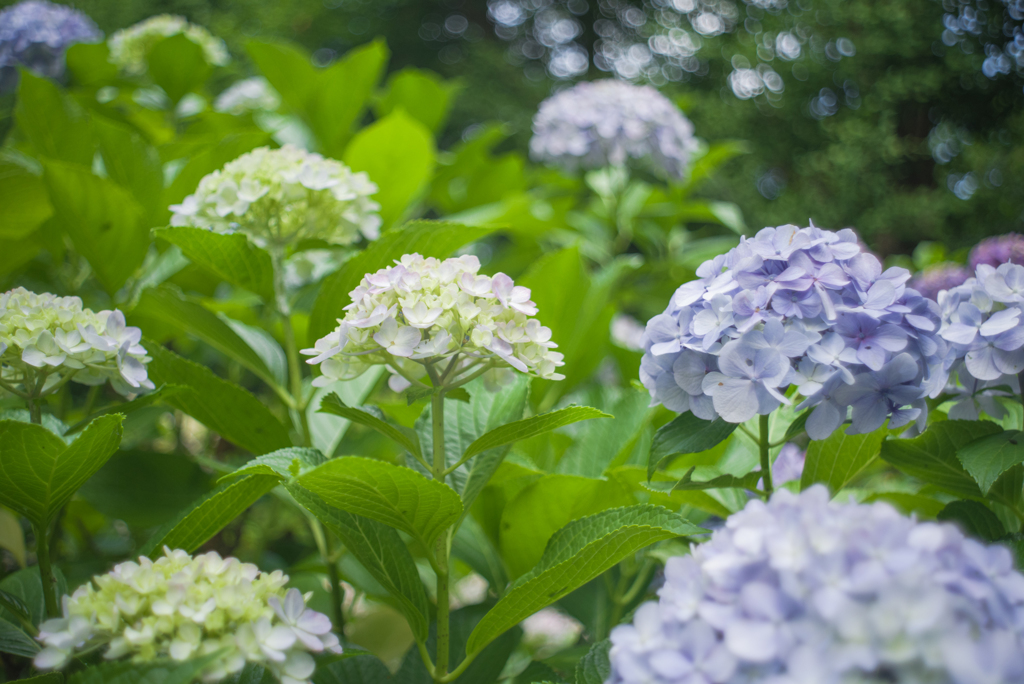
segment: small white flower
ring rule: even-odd
[[[202,48],[205,60],[210,65],[222,66],[231,61],[226,46],[223,41],[209,33],[205,28],[190,23],[183,17],[164,14],[151,17],[128,28],[116,32],[109,38],[110,61],[128,74],[139,75],[147,72],[147,57],[151,48],[163,39],[176,35],[183,34],[191,41]]]
[[[324,644],[321,637],[331,632],[331,623],[327,616],[306,608],[303,596],[299,590],[292,588],[286,593],[283,603],[276,595],[269,598],[268,603],[283,624],[290,628],[295,637],[300,641],[311,651],[318,652],[324,649]]]
[[[379,331],[373,335],[373,339],[387,352],[397,357],[408,357],[412,355],[415,348],[420,342],[421,334],[416,328],[409,326],[399,327],[395,319],[389,317],[382,324]]]

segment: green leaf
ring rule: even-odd
[[[800,482],[801,489],[805,489],[818,482],[826,483],[833,494],[837,493],[861,472],[878,458],[884,440],[888,434],[888,430],[883,427],[869,434],[848,435],[844,430],[837,430],[824,440],[813,440],[809,443],[806,453],[806,459]]]
[[[312,513],[341,540],[347,551],[355,556],[369,573],[383,586],[405,616],[416,639],[421,642],[427,638],[430,611],[425,591],[412,556],[397,531],[375,520],[341,510],[327,504],[318,496],[296,484],[289,484],[287,489],[297,502]]]
[[[319,466],[327,461],[323,454],[316,449],[304,447],[290,447],[251,459],[244,465],[233,472],[224,476],[221,480],[227,480],[238,476],[251,474],[275,476],[281,481],[289,480],[301,473]]]
[[[0,607],[13,615],[16,619],[31,620],[32,616],[29,608],[21,598],[7,591],[0,590]]]
[[[485,451],[512,443],[554,430],[558,428],[578,422],[598,418],[612,418],[612,416],[592,407],[570,406],[565,408],[506,424],[485,434],[471,443],[462,456],[460,464]]]
[[[401,109],[424,125],[429,130],[436,133],[446,121],[454,94],[460,89],[460,85],[445,81],[436,73],[411,67],[407,67],[391,75],[388,79],[383,95],[376,103],[374,108],[378,118],[383,118],[397,109]]]
[[[457,494],[447,485],[427,478],[413,470],[368,458],[356,457],[339,457],[299,476],[295,482],[321,497],[326,503],[347,512],[371,518],[412,535],[428,549],[433,541],[459,518],[463,508]]]
[[[657,430],[652,442],[648,460],[648,478],[652,477],[655,471],[673,456],[698,453],[711,449],[729,437],[736,428],[737,424],[729,423],[720,418],[710,421],[703,420],[689,412],[680,415]]]
[[[186,94],[200,88],[209,76],[211,69],[205,58],[203,48],[183,34],[179,33],[163,39],[151,46],[146,56],[149,75],[157,85],[161,87],[175,105]]]
[[[807,409],[797,416],[795,420],[790,424],[785,433],[783,441],[790,441],[805,432],[806,428],[806,423],[814,407]]]
[[[657,541],[704,532],[668,509],[647,505],[636,505],[606,511],[569,523],[552,537],[540,561],[528,574],[521,576],[491,611],[477,625],[467,642],[467,653],[477,653],[493,639],[522,620],[588,582],[623,559]]]
[[[132,128],[104,118],[97,118],[94,124],[104,168],[109,178],[123,188],[128,189],[143,208],[147,221],[146,226],[156,225],[160,221],[161,199],[163,188],[163,167],[157,150]]]
[[[53,208],[48,196],[47,189],[40,176],[17,164],[6,162],[0,162],[0,205],[5,209],[0,216],[0,239],[17,240],[28,236],[53,214]]]
[[[54,672],[36,676],[27,679],[15,680],[20,684],[61,684],[65,681],[63,673],[58,672]]]
[[[54,83],[46,78],[38,77],[26,70],[21,70],[15,115],[18,128],[27,138],[36,152],[46,158],[69,162],[87,167],[92,164],[94,145],[89,117],[75,101],[69,97]]]
[[[109,61],[109,48],[105,42],[98,43],[80,43],[70,46],[65,53],[65,57],[68,73],[72,76],[72,80],[75,85],[100,85],[110,83],[118,77],[118,67]]]
[[[575,684],[603,684],[611,677],[611,667],[609,657],[611,643],[608,639],[595,643],[579,662],[575,672]]]
[[[0,442],[3,446],[3,457],[0,461],[0,502],[26,517],[39,529],[46,529],[60,510],[74,494],[111,456],[121,440],[123,415],[111,415],[95,419],[71,445],[40,425],[7,420],[0,421]]]
[[[343,161],[355,172],[366,172],[379,189],[372,198],[381,204],[380,214],[385,228],[405,217],[411,203],[423,193],[435,167],[436,153],[432,135],[426,127],[403,110],[399,109],[357,133],[344,151]]]
[[[217,377],[207,368],[177,355],[148,338],[144,343],[152,360],[148,367],[149,377],[156,384],[176,384],[188,388],[165,398],[167,403],[191,416],[204,425],[240,447],[256,454],[268,453],[292,445],[287,429],[258,399],[242,388]]]
[[[115,413],[127,415],[139,409],[154,405],[187,388],[181,386],[164,384],[154,390],[138,396],[132,400],[111,405],[97,411],[91,415],[68,428],[64,434],[66,438],[77,433],[98,417]]]
[[[882,442],[881,458],[906,474],[934,485],[958,497],[978,499],[983,495],[975,481],[964,469],[955,454],[960,448],[981,437],[1002,431],[997,424],[987,421],[945,420],[933,423],[921,436],[911,439],[895,439]]]
[[[555,467],[555,472],[594,478],[600,478],[609,470],[631,458],[639,440],[643,438],[648,426],[648,420],[651,415],[648,391],[630,387],[617,392],[618,396],[612,404],[611,395],[601,407],[607,412],[613,414],[613,419],[590,422],[581,426],[574,432],[572,444],[568,446]]]
[[[130,192],[111,180],[94,175],[88,167],[56,161],[44,161],[44,177],[55,212],[54,219],[59,227],[69,235],[77,251],[86,258],[103,287],[110,293],[116,292],[142,263],[150,244],[149,227],[144,221],[145,212]]]
[[[454,535],[452,542],[452,555],[468,565],[475,571],[487,580],[490,587],[496,592],[500,592],[508,583],[508,574],[501,557],[490,538],[474,517],[466,516]]]
[[[327,334],[336,326],[336,319],[345,317],[344,307],[350,303],[349,293],[357,286],[364,275],[392,265],[394,260],[406,254],[415,252],[427,257],[445,258],[461,247],[482,238],[496,230],[495,226],[469,227],[461,224],[438,221],[417,220],[384,232],[379,239],[371,243],[365,250],[346,262],[338,271],[324,279],[310,317],[308,339],[315,340]]]
[[[139,553],[155,558],[162,555],[164,545],[174,549],[182,549],[191,553],[219,532],[259,499],[280,483],[279,476],[260,473],[243,476],[224,483],[188,506],[153,535]]]
[[[307,420],[309,424],[313,445],[329,456],[335,455],[351,423],[348,419],[328,413],[322,413],[318,411],[323,398],[332,393],[337,393],[345,405],[356,406],[363,404],[377,385],[385,370],[383,366],[373,366],[357,378],[351,380],[335,382],[323,387],[317,387],[307,405]]]
[[[983,494],[987,495],[1000,475],[1012,467],[1024,462],[1024,437],[1020,431],[1008,430],[1003,432],[988,435],[968,443],[957,450],[956,456],[965,469],[977,482]]]
[[[0,609],[0,619],[4,619],[15,625],[21,621],[18,616],[27,610],[31,624],[37,625],[46,619],[45,601],[42,589],[41,576],[38,567],[28,567],[10,574],[0,580],[0,590],[8,601],[12,598],[18,602],[17,610],[13,613],[5,609]],[[57,567],[53,568],[57,584],[56,588],[58,597],[67,593],[67,582]],[[0,608],[4,605],[0,603]]]
[[[0,652],[27,657],[33,657],[40,649],[39,644],[21,629],[8,621],[0,619]]]
[[[969,500],[959,500],[948,503],[936,516],[938,520],[956,522],[969,534],[988,542],[993,542],[1003,538],[1006,534],[1006,530],[996,515],[986,506],[980,502]]]
[[[692,466],[678,482],[671,487],[671,492],[682,491],[689,491],[728,488],[741,488],[757,492],[757,482],[761,479],[761,472],[753,471],[742,476],[736,476],[728,474],[717,475],[708,480],[694,481],[692,478],[697,468]],[[660,483],[650,483],[652,488],[661,489]]]
[[[364,409],[346,406],[336,393],[331,393],[322,400],[319,411],[336,415],[346,418],[353,422],[373,429],[389,438],[416,456],[421,456],[419,440],[413,431],[404,431],[400,428],[392,425],[385,420]]]
[[[222,234],[200,228],[182,226],[160,228],[154,231],[155,236],[179,247],[191,261],[211,271],[228,282],[255,293],[269,303],[274,299],[273,267],[270,255],[264,250],[251,242],[247,236],[241,233]]]
[[[208,665],[224,654],[218,651],[205,656],[180,663],[168,660],[160,660],[143,663],[134,663],[130,661],[122,661],[106,662],[86,668],[70,675],[67,680],[68,684],[191,684]]]

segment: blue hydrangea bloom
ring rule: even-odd
[[[892,682],[930,684],[999,684],[1024,681],[1024,577],[1013,569],[1011,553],[1002,546],[988,546],[966,537],[953,525],[914,521],[881,502],[867,505],[833,503],[825,486],[817,485],[797,495],[780,489],[768,503],[753,499],[690,555],[669,559],[659,600],[639,607],[632,624],[619,626],[612,631],[610,684],[856,684]]]
[[[975,276],[960,286],[940,293],[938,299],[942,314],[941,337],[951,345],[949,364],[956,383],[950,388],[960,398],[950,412],[950,417],[976,419],[980,410],[996,418],[1002,417],[1004,410],[993,398],[1007,393],[993,388],[1003,385],[1020,395],[1019,375],[1024,369],[1024,266],[1005,262],[996,268],[986,264],[978,265]]]
[[[901,267],[884,270],[876,257],[862,251],[852,230],[835,232],[789,225],[764,229],[725,254],[701,264],[697,279],[678,288],[665,312],[651,319],[645,330],[640,377],[655,402],[679,413],[691,411],[700,418],[740,423],[792,402],[791,386],[802,399],[797,409],[814,408],[807,421],[807,432],[812,439],[825,439],[852,414],[851,434],[874,431],[888,419],[892,428],[926,420],[926,396],[938,397],[947,382],[949,344],[939,335],[940,306],[906,285],[911,273]]]
[[[16,77],[16,67],[23,66],[38,75],[58,79],[63,76],[65,67],[64,51],[74,43],[99,41],[104,35],[87,15],[65,6],[39,0],[27,0],[0,12],[0,79],[9,86]]]

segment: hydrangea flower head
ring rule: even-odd
[[[916,290],[929,299],[937,300],[939,292],[951,289],[963,284],[971,275],[970,271],[958,264],[950,263],[946,263],[933,266],[915,275],[907,285]]]
[[[239,115],[252,111],[274,111],[280,106],[280,97],[265,78],[259,77],[253,77],[236,82],[218,95],[214,103],[214,111]]]
[[[201,179],[195,193],[186,197],[181,204],[171,206],[173,226],[192,226],[222,232],[242,231],[259,242],[282,245],[316,237],[335,244],[350,244],[362,236],[372,240],[378,236],[381,223],[378,204],[369,197],[378,191],[365,172],[354,173],[342,163],[290,145],[276,149],[261,147],[243,155]]]
[[[111,62],[130,75],[139,75],[148,71],[147,59],[149,52],[154,45],[166,38],[181,34],[200,47],[207,63],[214,66],[224,66],[231,60],[225,44],[222,40],[214,36],[204,27],[189,23],[184,17],[174,15],[164,14],[151,17],[125,29],[115,32],[108,41]]]
[[[18,66],[23,66],[38,75],[56,79],[62,77],[65,69],[64,54],[67,48],[76,43],[100,41],[104,35],[88,16],[69,7],[40,0],[27,0],[2,10],[0,14],[0,68],[4,73],[4,78]]]
[[[978,266],[975,277],[961,285],[938,295],[943,317],[939,335],[952,346],[949,363],[958,382],[951,388],[960,398],[949,414],[953,418],[976,419],[980,410],[996,418],[1002,417],[1004,411],[993,399],[1006,393],[993,388],[1006,385],[1019,394],[1021,390],[1018,376],[1024,368],[1024,266],[1011,263],[1004,263],[997,268],[983,264]]]
[[[24,394],[40,396],[50,393],[69,380],[86,385],[99,385],[108,381],[122,395],[155,388],[147,376],[146,365],[150,360],[141,344],[141,330],[127,326],[122,312],[118,310],[94,312],[84,307],[79,297],[59,297],[48,293],[36,294],[21,287],[0,294],[0,386]]]
[[[247,662],[261,664],[275,674],[282,684],[307,684],[316,666],[310,653],[342,652],[328,617],[305,607],[305,597],[296,589],[284,589],[289,578],[280,571],[262,574],[256,566],[210,552],[193,558],[186,551],[165,549],[165,555],[154,561],[144,557],[117,565],[110,573],[95,577],[63,600],[63,617],[42,623],[38,638],[45,647],[35,656],[35,667],[48,670],[61,668],[78,652],[106,645],[105,659],[130,658],[137,663],[162,658],[182,661],[216,652],[223,652],[200,676],[203,682],[217,682],[241,670]]]
[[[510,277],[500,272],[492,277],[479,274],[480,261],[472,254],[443,260],[409,253],[393,265],[366,276],[350,294],[351,301],[337,329],[302,353],[315,356],[306,363],[319,364],[322,375],[313,382],[320,387],[337,380],[355,378],[373,364],[386,364],[395,373],[411,380],[422,378],[428,367],[452,382],[486,368],[510,368],[554,381],[564,378],[554,370],[563,365],[562,354],[554,351],[557,346],[551,339],[551,330],[532,317],[538,313],[528,288],[516,286]],[[402,390],[402,383],[398,380],[391,387]]]
[[[982,241],[972,249],[969,258],[970,269],[976,269],[980,265],[985,265],[997,267],[1004,263],[1011,263],[1024,265],[1024,236],[1016,233],[1010,233],[1005,235],[988,238]]]
[[[916,522],[883,503],[867,505],[830,503],[827,489],[819,484],[798,495],[780,489],[767,504],[756,499],[726,521],[707,543],[694,547],[692,555],[669,559],[659,601],[638,608],[633,623],[612,630],[610,684],[673,684],[683,681],[719,684],[860,684],[890,682],[969,684],[1023,681],[1024,669],[1024,576],[1014,570],[1010,551],[1002,546],[988,546],[964,536],[954,525]]]
[[[639,86],[613,79],[605,79],[592,82],[584,82],[549,98],[542,103],[533,121],[533,137],[530,143],[531,154],[534,159],[573,171],[625,165],[630,160],[638,161],[660,174],[672,178],[683,178],[696,145],[691,123],[671,102],[651,86]]]
[[[786,391],[793,386],[803,398],[797,409],[813,408],[805,426],[811,439],[824,439],[843,423],[852,407],[851,434],[874,431],[888,419],[891,428],[926,419],[925,396],[939,396],[947,379],[945,362],[948,346],[939,335],[939,305],[906,286],[911,274],[901,267],[884,270],[875,256],[863,252],[852,229],[835,232],[789,225],[761,230],[754,238],[744,238],[736,248],[699,266],[697,279],[678,288],[665,312],[648,321],[640,376],[655,402],[681,414],[689,410],[702,419],[721,418],[738,424],[791,402]]]

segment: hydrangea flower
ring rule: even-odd
[[[909,281],[908,286],[916,290],[929,299],[936,300],[940,291],[951,289],[963,284],[971,275],[970,271],[958,264],[950,263],[943,263],[929,268],[917,274]]]
[[[975,276],[962,285],[939,294],[942,317],[940,336],[952,346],[949,363],[957,382],[950,388],[959,399],[950,412],[951,417],[976,419],[980,410],[998,419],[1006,412],[994,399],[999,396],[1005,396],[1007,392],[994,388],[1007,387],[1019,395],[1021,390],[1018,376],[1024,368],[1024,266],[1004,262],[997,268],[984,264],[978,266]]]
[[[214,103],[214,111],[240,115],[250,111],[275,111],[280,104],[280,97],[265,78],[259,77],[253,77],[236,82],[218,95]]]
[[[538,161],[559,166],[571,171],[624,165],[630,160],[637,160],[658,173],[673,178],[684,177],[696,145],[692,124],[671,102],[651,86],[639,86],[613,79],[578,84],[545,100],[533,120],[533,137],[530,143],[531,156]]]
[[[65,68],[64,54],[67,48],[76,43],[100,41],[104,35],[88,16],[69,7],[39,0],[27,0],[0,11],[0,79],[6,87],[12,86],[16,77],[16,67],[23,66],[38,75],[58,79],[63,76]]]
[[[465,381],[488,368],[510,368],[547,379],[564,379],[555,369],[563,365],[562,354],[553,351],[557,346],[551,339],[551,330],[532,317],[538,312],[528,288],[516,286],[510,277],[500,272],[492,277],[479,274],[480,261],[472,254],[444,260],[409,253],[393,265],[366,276],[350,294],[351,301],[337,329],[301,353],[315,356],[306,363],[319,364],[322,375],[313,381],[319,387],[335,381],[357,377],[373,364],[385,364],[405,381],[396,378],[392,389],[400,390],[427,374],[430,367],[448,385]]]
[[[964,536],[954,525],[916,522],[883,503],[867,505],[831,503],[828,490],[819,484],[798,495],[780,489],[767,504],[754,499],[690,555],[669,559],[658,601],[640,606],[631,625],[618,626],[611,634],[611,684],[674,684],[681,682],[724,684],[848,684],[874,682],[970,684],[1024,681],[1024,577],[1013,569],[1012,553],[1002,546],[988,546]]]
[[[50,393],[69,380],[86,385],[99,385],[108,381],[122,395],[155,388],[147,376],[146,365],[150,360],[141,344],[141,330],[127,326],[122,312],[118,310],[94,312],[84,307],[79,297],[59,297],[48,293],[36,294],[21,287],[0,294],[0,387],[24,396],[39,397]]]
[[[689,410],[702,419],[741,423],[792,401],[787,393],[792,386],[803,399],[797,409],[813,408],[805,426],[811,439],[824,439],[845,421],[852,407],[851,434],[871,432],[888,420],[891,428],[926,419],[925,396],[939,396],[947,380],[947,343],[939,335],[940,307],[906,285],[911,273],[901,267],[884,270],[875,256],[863,252],[852,229],[835,232],[789,225],[761,230],[754,238],[744,238],[735,249],[699,266],[697,279],[678,288],[665,312],[651,319],[646,328],[640,376],[653,401],[681,414]]]
[[[204,27],[189,23],[184,17],[166,14],[151,17],[125,29],[116,32],[109,38],[110,61],[126,73],[132,75],[141,75],[147,71],[147,57],[153,46],[164,39],[181,34],[200,47],[207,63],[214,66],[224,66],[231,60],[224,41],[214,36]]]
[[[380,206],[369,197],[378,191],[365,172],[354,173],[342,163],[290,145],[276,149],[261,147],[242,155],[201,180],[195,193],[186,197],[180,205],[172,205],[171,225],[200,227],[220,232],[242,231],[260,242],[280,245],[291,244],[303,239],[318,238],[334,244],[350,244],[362,236],[372,240],[378,236],[381,220],[377,212]]]
[[[1024,265],[1024,236],[1016,233],[1010,233],[1005,235],[984,239],[973,248],[969,257],[969,262],[971,269],[976,269],[980,265],[986,265],[996,267],[1004,263],[1012,263]]]
[[[38,637],[44,647],[35,657],[35,666],[43,670],[61,669],[76,653],[107,645],[103,656],[109,660],[131,658],[135,663],[164,658],[181,661],[219,651],[223,653],[201,673],[202,682],[217,682],[239,671],[249,662],[261,664],[275,674],[282,684],[307,684],[316,666],[310,653],[342,652],[328,617],[306,607],[304,596],[296,589],[285,589],[289,577],[280,571],[262,574],[256,566],[210,552],[193,558],[186,551],[165,549],[165,555],[154,561],[144,557],[117,565],[111,572],[96,577],[63,599],[63,617],[42,623]]]

